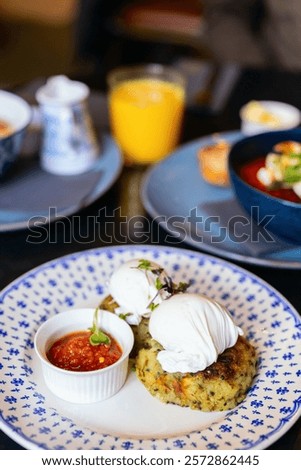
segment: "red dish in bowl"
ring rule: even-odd
[[[229,156],[229,170],[230,180],[238,200],[247,212],[252,216],[256,213],[256,222],[265,224],[266,229],[287,240],[299,243],[301,242],[301,200],[291,189],[280,187],[273,189],[267,188],[258,181],[258,170],[264,166],[265,156],[272,151],[275,145],[281,142],[290,141],[301,142],[301,128],[287,131],[277,131],[259,134],[254,136],[244,138],[232,146]]]

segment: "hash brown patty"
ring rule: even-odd
[[[244,399],[256,372],[256,357],[255,348],[243,336],[239,336],[236,344],[232,347],[227,349],[219,356],[217,361],[202,371],[195,373],[168,373],[163,370],[157,358],[157,353],[164,348],[150,336],[148,325],[150,320],[144,317],[138,326],[132,326],[135,339],[134,346],[130,356],[135,361],[134,365],[137,376],[151,394],[165,403],[171,403],[204,411],[223,411],[232,409]],[[100,308],[113,312],[119,305],[108,295],[100,304]]]
[[[227,349],[219,356],[217,361],[202,371],[195,373],[168,373],[163,370],[157,358],[158,352],[163,349],[159,343],[152,339],[148,340],[146,346],[139,351],[136,360],[136,373],[139,379],[153,396],[166,403],[171,403],[204,411],[222,411],[231,409],[238,405],[245,397],[254,377],[256,370],[256,356],[254,348],[243,336],[239,336],[236,344],[232,347]]]

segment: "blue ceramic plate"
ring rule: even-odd
[[[48,223],[56,219],[73,214],[81,209],[88,206],[100,197],[111,187],[118,177],[122,168],[122,159],[118,147],[110,137],[105,135],[102,140],[101,156],[93,169],[83,174],[72,176],[64,176],[47,173],[40,168],[38,161],[24,160],[20,166],[16,165],[13,172],[0,184],[0,232],[24,229],[35,225]]]
[[[180,240],[198,249],[234,260],[259,265],[281,268],[301,269],[301,245],[287,242],[277,237],[268,230],[268,225],[262,228],[249,216],[239,204],[231,187],[220,187],[209,184],[202,178],[199,168],[197,157],[197,153],[200,148],[216,141],[216,136],[208,136],[182,146],[169,157],[151,168],[146,174],[143,182],[141,195],[144,206],[148,213],[160,223],[173,238]],[[218,135],[232,144],[242,138],[241,132],[226,132]],[[167,241],[172,242],[171,236],[166,235]],[[257,214],[254,212],[255,219]]]
[[[0,293],[0,359],[1,381],[0,424],[3,431],[24,447],[32,449],[169,449],[199,450],[222,449],[265,449],[289,430],[301,413],[301,372],[300,318],[293,307],[273,288],[252,274],[225,261],[196,252],[174,248],[135,245],[88,250],[52,261],[33,270],[19,278]],[[131,371],[122,390],[106,401],[90,405],[75,405],[56,398],[47,388],[43,380],[39,362],[34,353],[33,342],[35,331],[46,319],[63,310],[81,307],[95,307],[107,292],[107,282],[112,273],[121,263],[134,258],[147,258],[161,264],[177,282],[181,280],[193,282],[189,291],[202,293],[225,304],[256,349],[258,357],[258,370],[246,399],[230,412],[206,413],[163,403],[151,396]]]

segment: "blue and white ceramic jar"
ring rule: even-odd
[[[95,163],[99,156],[99,148],[90,115],[88,111],[87,100],[90,91],[87,85],[81,82],[71,80],[65,76],[60,75],[49,78],[45,85],[38,90],[36,94],[36,98],[40,106],[42,116],[43,128],[43,140],[41,152],[41,165],[44,170],[55,174],[70,175],[79,174],[89,170]]]

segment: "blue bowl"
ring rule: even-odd
[[[32,110],[28,103],[23,99],[15,94],[0,90],[0,120],[8,123],[12,130],[8,135],[0,138],[0,178],[4,175],[17,158],[21,149],[27,128],[31,121],[32,115]]]
[[[291,140],[301,142],[301,129],[292,129],[294,130],[278,131],[264,133],[245,138],[234,144],[229,154],[229,173],[232,186],[239,202],[251,217],[258,223],[264,225],[267,230],[289,241],[301,243],[301,203],[291,202],[275,197],[255,188],[243,180],[239,175],[239,170],[242,165],[270,152],[275,144],[282,141]]]

